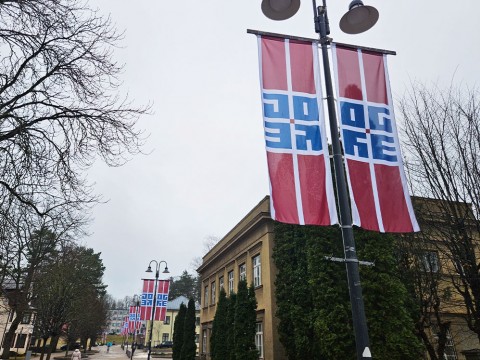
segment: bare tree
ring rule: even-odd
[[[110,166],[122,165],[130,155],[138,153],[143,141],[141,132],[135,129],[136,120],[148,109],[135,107],[118,93],[120,65],[113,61],[112,52],[121,38],[108,18],[103,18],[87,7],[83,1],[71,0],[52,0],[12,1],[2,0],[0,4],[0,196],[4,208],[13,201],[28,205],[41,215],[45,215],[66,204],[78,207],[82,204],[91,204],[98,200],[84,177],[84,173],[98,156]]]
[[[477,89],[460,89],[453,86],[443,90],[436,86],[428,87],[419,83],[412,85],[412,90],[403,99],[400,104],[404,126],[407,173],[415,195],[440,200],[431,206],[427,206],[422,209],[422,214],[427,225],[423,231],[432,241],[440,239],[442,244],[438,249],[451,265],[445,269],[449,274],[450,282],[462,299],[462,305],[465,310],[465,318],[469,328],[480,337],[480,263],[478,258],[480,221],[478,215],[480,208],[480,111]]]
[[[438,256],[437,250],[440,245],[433,242],[426,232],[418,234],[406,234],[398,238],[396,244],[399,253],[398,257],[401,277],[409,293],[409,308],[415,323],[415,333],[422,341],[431,360],[443,360],[449,332],[451,328],[451,320],[444,316],[443,312],[448,310],[452,304],[451,288],[448,284],[448,278],[442,272],[446,265]],[[424,226],[421,214],[418,220]],[[417,204],[416,208],[421,207]]]

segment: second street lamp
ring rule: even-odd
[[[149,335],[148,348],[148,355],[147,359],[150,360],[152,343],[153,329],[153,324],[155,316],[155,312],[157,300],[157,288],[159,276],[159,272],[161,264],[164,263],[166,267],[162,273],[169,273],[167,262],[162,260],[162,261],[151,260],[147,269],[146,272],[150,273],[153,272],[151,267],[152,263],[155,263],[155,279],[153,299],[151,319]]]
[[[327,100],[332,145],[335,180],[338,197],[338,206],[340,214],[340,222],[344,248],[344,260],[346,267],[355,339],[357,359],[371,359],[370,345],[359,273],[359,261],[357,257],[352,224],[351,209],[348,197],[347,185],[345,177],[341,146],[338,130],[338,126],[328,52],[328,46],[331,40],[328,36],[330,32],[327,11],[326,0],[323,0],[323,5],[317,7],[316,0],[312,0],[314,15],[315,30],[320,36]],[[340,24],[342,31],[351,34],[358,34],[371,28],[377,22],[379,15],[377,10],[370,6],[365,6],[361,0],[354,0],[350,3],[349,10],[342,18]],[[294,15],[300,6],[300,0],[262,0],[262,12],[269,18],[273,20],[284,20]]]
[[[137,329],[137,325],[139,318],[140,297],[136,294],[134,295],[133,296],[133,305],[135,306],[134,319],[134,325],[132,343],[131,350],[131,354],[130,358],[132,359],[137,345],[136,342],[136,338],[138,330]]]

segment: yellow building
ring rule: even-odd
[[[270,216],[268,195],[258,204],[226,235],[204,256],[202,264],[197,270],[201,280],[202,288],[200,322],[201,328],[200,353],[203,359],[210,359],[210,339],[213,321],[221,287],[228,293],[235,290],[240,278],[246,278],[248,284],[254,284],[257,303],[257,327],[256,342],[260,355],[260,359],[271,360],[285,360],[286,356],[277,332],[278,322],[276,317],[275,286],[276,269],[272,258],[274,242],[273,221]],[[459,306],[454,309],[443,309],[443,313],[451,322],[451,329],[449,333],[448,350],[445,360],[461,360],[480,359],[466,355],[475,353],[473,349],[480,348],[477,336],[467,328]],[[414,206],[418,210],[425,201],[414,201]],[[435,341],[434,326],[429,333]],[[425,249],[429,255],[434,253]],[[445,278],[446,287],[449,279]]]
[[[209,341],[220,288],[224,288],[227,294],[235,290],[240,279],[245,277],[248,284],[254,284],[257,303],[257,325],[256,344],[260,354],[260,358],[269,360],[285,358],[282,346],[276,334],[278,322],[274,315],[276,311],[274,285],[276,270],[272,260],[273,246],[273,221],[270,216],[269,205],[269,197],[266,197],[252,210],[221,240],[203,257],[203,262],[198,271],[202,284],[201,313],[201,331],[200,352],[209,360]]]
[[[10,346],[10,351],[20,354],[25,354],[31,344],[35,341],[33,337],[33,332],[35,313],[32,308],[32,311],[26,311],[15,332],[15,336]],[[0,348],[0,353],[3,353],[3,349],[8,345],[4,342],[6,332],[9,330],[15,315],[13,310],[10,306],[8,300],[8,296],[0,296],[0,333],[1,337]],[[13,290],[4,287],[3,288],[4,295]]]
[[[174,326],[175,320],[179,310],[182,303],[187,307],[189,299],[184,296],[181,296],[167,302],[167,309],[165,321],[154,321],[153,325],[152,348],[159,345],[163,342],[169,341],[173,341]],[[198,303],[195,305],[196,321],[196,337],[197,349],[200,331],[200,307]],[[146,339],[150,339],[149,338],[150,321],[146,321],[146,328],[147,330]]]

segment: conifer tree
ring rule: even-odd
[[[343,255],[343,247],[339,229],[331,227],[298,226],[276,223],[275,228],[275,242],[274,257],[278,272],[276,283],[277,315],[280,320],[279,332],[289,360],[354,359],[356,352],[347,279],[343,264],[327,260],[329,256],[339,257]],[[376,233],[355,229],[355,237],[359,259],[375,262],[375,267],[362,266],[360,270],[371,349],[374,358],[380,360],[414,360],[421,359],[422,348],[420,343],[414,335],[414,323],[408,311],[408,296],[405,285],[401,283],[395,256],[394,238],[390,235]]]
[[[235,323],[234,328],[235,344],[234,351],[237,359],[248,360],[254,360],[258,359],[258,352],[255,343],[255,335],[256,331],[255,327],[256,323],[256,300],[252,300],[255,296],[253,287],[250,291],[247,287],[247,284],[245,280],[241,280],[238,285],[238,289],[235,307]]]
[[[236,360],[235,351],[234,352],[235,346],[235,308],[237,296],[235,292],[231,292],[229,296],[227,304],[227,319],[226,321],[228,326],[227,333],[227,355],[226,360]]]
[[[173,340],[172,355],[173,360],[181,360],[181,351],[183,346],[184,328],[186,311],[187,309],[183,302],[180,306],[179,311],[175,319],[174,326]]]
[[[181,353],[181,360],[194,360],[196,354],[195,331],[195,302],[193,298],[191,298],[188,303],[188,304],[185,316],[184,329],[183,341]]]
[[[212,334],[210,340],[210,348],[211,356],[212,360],[223,360],[228,359],[228,330],[231,325],[227,323],[228,299],[226,298],[226,294],[223,288],[220,289],[219,299],[215,315],[212,326]]]

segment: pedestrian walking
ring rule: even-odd
[[[75,350],[72,354],[71,360],[81,360],[81,351],[80,353],[79,349],[75,349]]]

